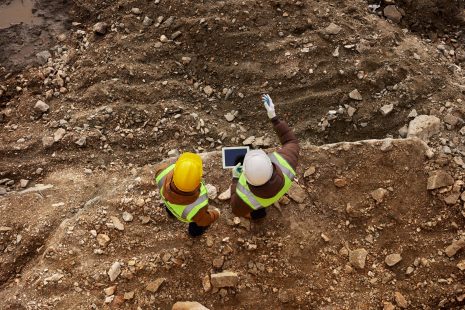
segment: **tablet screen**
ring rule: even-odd
[[[223,168],[231,168],[235,167],[238,163],[243,163],[244,158],[246,154],[249,150],[249,147],[227,147],[222,149],[223,157]]]

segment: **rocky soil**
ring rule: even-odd
[[[0,309],[171,309],[177,301],[195,301],[210,309],[280,309],[460,309],[464,306],[465,234],[465,172],[464,35],[460,25],[460,7],[445,17],[425,4],[413,14],[413,1],[251,1],[126,1],[98,2],[86,0],[60,3],[57,18],[43,16],[54,27],[17,25],[0,31],[12,32],[29,26],[48,38],[39,42],[24,31],[26,43],[0,42],[0,57]],[[272,208],[263,222],[255,223],[233,217],[228,206],[229,171],[222,171],[219,150],[222,146],[249,145],[266,149],[279,145],[258,99],[263,92],[271,93],[279,115],[290,123],[304,146],[297,181],[290,193]],[[156,165],[186,150],[204,153],[206,183],[210,183],[212,204],[222,210],[221,220],[199,239],[188,238],[185,225],[167,218],[152,178]],[[414,14],[429,14],[437,23],[412,23]],[[172,309],[195,309],[196,304],[179,304]],[[21,58],[10,57],[16,52],[29,56]],[[37,1],[37,6],[45,9],[47,2]]]

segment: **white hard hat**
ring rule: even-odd
[[[273,167],[270,159],[266,153],[262,150],[253,150],[246,153],[244,160],[243,168],[246,179],[248,183],[254,186],[260,186],[264,184],[269,181],[272,176],[273,172]]]

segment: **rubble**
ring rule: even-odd
[[[431,137],[436,134],[440,131],[440,119],[435,116],[425,115],[419,115],[409,123],[407,137],[410,138],[416,137],[426,141]]]
[[[111,282],[115,281],[117,278],[121,273],[121,264],[118,262],[114,262],[108,271],[108,275]]]
[[[437,170],[432,173],[432,174],[428,179],[427,184],[427,188],[428,190],[432,190],[455,184],[454,183],[454,179],[450,174],[445,171],[441,170]]]
[[[364,269],[365,267],[366,260],[368,253],[364,248],[360,248],[352,251],[349,251],[349,261],[351,265],[358,269]]]

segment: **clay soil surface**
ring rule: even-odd
[[[369,1],[157,1],[36,1],[32,12],[37,22],[18,24],[0,30],[0,309],[170,309],[176,301],[198,301],[210,309],[460,309],[464,307],[465,239],[455,244],[457,251],[451,255],[448,245],[464,237],[465,80],[463,71],[465,38],[457,20],[447,18],[440,28],[412,22],[412,2],[398,2],[403,21],[397,24],[368,8]],[[277,114],[293,128],[302,145],[298,176],[291,193],[269,209],[267,218],[259,223],[233,217],[227,201],[216,197],[229,188],[230,172],[221,169],[220,147],[248,144],[259,149],[280,146],[260,101],[261,93],[269,93],[275,102]],[[153,173],[160,161],[173,160],[182,151],[204,153],[205,181],[216,188],[218,195],[212,194],[211,204],[223,211],[220,219],[201,238],[193,239],[186,234],[186,225],[168,218],[153,182]],[[406,138],[409,125],[419,114],[437,117],[437,124],[423,140]],[[237,273],[239,283],[227,288],[210,287],[210,276],[226,270]],[[427,184],[439,174],[447,175],[440,186],[428,191]],[[121,265],[121,274],[112,282],[107,273],[115,262]],[[391,254],[400,254],[401,260],[390,266]],[[158,289],[146,290],[153,281],[163,282]]]

